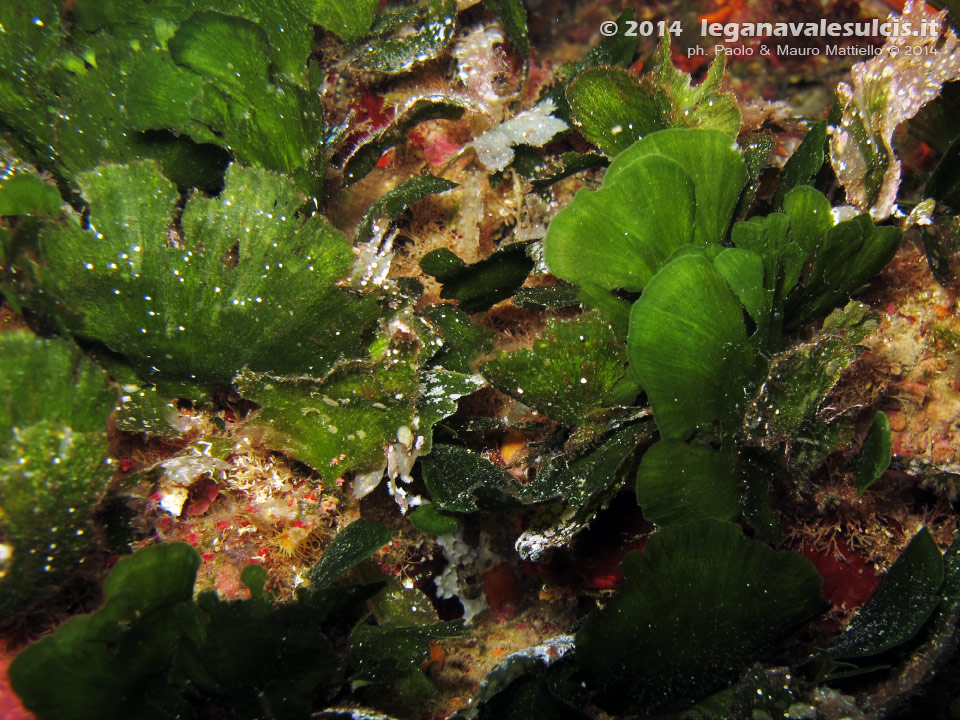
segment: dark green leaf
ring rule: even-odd
[[[59,583],[76,571],[97,542],[93,515],[113,476],[105,425],[116,400],[116,393],[109,388],[107,374],[84,357],[72,343],[61,340],[42,340],[25,331],[0,332],[0,529],[7,554],[0,575],[0,617],[4,617],[37,599],[42,588]]]
[[[736,525],[707,520],[666,527],[649,539],[643,552],[631,552],[621,564],[626,580],[601,610],[593,611],[576,634],[576,662],[584,681],[596,694],[594,703],[614,714],[634,714],[689,703],[725,686],[765,649],[814,616],[821,608],[819,593],[822,580],[808,559],[796,553],[777,552],[759,542],[746,539]]]
[[[535,264],[526,251],[528,242],[517,242],[501,248],[483,260],[467,265],[447,249],[435,250],[421,258],[421,268],[428,274],[437,278],[443,286],[440,297],[444,299],[455,299],[459,301],[458,307],[466,313],[475,313],[488,309],[496,303],[513,296],[526,279]]]
[[[456,183],[430,175],[423,175],[405,181],[383,196],[372,205],[364,215],[358,228],[356,238],[359,243],[367,240],[373,235],[376,223],[384,221],[388,222],[397,218],[408,209],[420,201],[432,194],[444,192],[458,186]]]
[[[580,298],[586,310],[597,310],[600,314],[610,325],[619,340],[625,341],[628,335],[629,319],[632,304],[627,300],[593,282],[582,282],[580,290]]]
[[[441,248],[424,255],[420,262],[420,266],[422,270],[442,283],[456,278],[468,266],[457,255],[447,248]]]
[[[763,327],[772,311],[773,294],[765,289],[765,271],[763,259],[756,253],[739,248],[728,248],[717,255],[713,263],[759,328]]]
[[[517,484],[510,474],[479,455],[463,447],[437,443],[429,455],[421,459],[424,480],[433,502],[440,511],[455,513],[467,513],[479,510],[478,499],[496,501],[502,492],[513,493]]]
[[[351,666],[351,679],[361,698],[370,690],[389,693],[401,702],[412,703],[424,701],[436,694],[436,689],[423,673],[420,666],[430,655],[430,644],[432,640],[459,634],[463,623],[456,621],[404,627],[358,625],[351,635],[347,658]]]
[[[754,531],[754,537],[775,547],[780,546],[783,541],[783,533],[777,516],[771,504],[771,494],[776,478],[780,472],[779,457],[775,455],[768,457],[749,448],[741,448],[738,453],[736,468],[736,474],[742,490],[742,495],[740,500],[743,517]]]
[[[960,614],[960,538],[956,538],[943,554],[944,580],[940,590],[940,600],[929,622],[932,637],[936,638],[955,633],[955,624]]]
[[[524,68],[524,74],[529,66],[530,46],[527,25],[527,12],[522,0],[484,0],[484,5],[490,9],[498,18],[505,32],[507,38],[519,55]]]
[[[745,254],[733,254],[727,249],[715,257],[715,263],[749,311],[757,327],[753,340],[755,347],[762,351],[780,347],[782,334],[784,294],[798,282],[807,255],[788,237],[789,219],[785,213],[773,213],[763,218],[755,217],[749,221],[735,223],[730,237],[737,251],[750,251]],[[756,267],[756,259],[760,260],[760,267]]]
[[[312,588],[325,588],[332,584],[351,568],[371,556],[382,547],[391,541],[392,535],[388,529],[381,525],[359,518],[340,532],[326,549],[319,563],[312,568],[308,574]]]
[[[62,6],[53,1],[11,0],[0,7],[0,23],[6,30],[6,37],[17,37],[17,43],[5,43],[0,53],[0,121],[11,130],[10,140],[28,160],[70,181],[78,171],[88,170],[101,162],[123,162],[136,158],[155,158],[179,185],[200,184],[211,190],[222,184],[224,154],[168,133],[134,133],[129,116],[131,106],[121,98],[138,62],[173,34],[173,28],[195,10],[186,4],[172,3],[161,6],[116,0],[110,4],[112,12],[90,12],[92,3],[80,2],[74,10],[78,23],[61,23]],[[166,96],[167,107],[187,98]],[[290,29],[285,38],[301,37],[301,33]]]
[[[270,28],[240,17],[207,11],[196,13],[180,25],[165,46],[157,46],[135,56],[129,80],[123,83],[131,122],[136,130],[172,130],[189,135],[195,142],[223,145],[244,163],[289,174],[301,189],[310,193],[318,191],[326,155],[322,152],[326,132],[321,110],[309,92],[296,81],[304,72],[304,64],[297,68],[293,80],[270,75],[279,48],[271,44]],[[296,15],[287,15],[289,21],[296,23]]]
[[[704,445],[690,444],[672,440],[662,440],[647,450],[642,459],[637,477],[637,500],[641,507],[645,518],[661,526],[710,518],[721,520],[733,520],[740,512],[740,487],[733,473],[733,458],[729,452],[718,451]]]
[[[117,428],[125,432],[145,433],[166,438],[174,438],[182,435],[186,425],[180,421],[178,407],[174,402],[160,394],[154,386],[140,384],[134,381],[123,384],[123,394],[120,399],[115,420]]]
[[[600,408],[606,397],[624,373],[626,354],[607,323],[595,311],[571,320],[551,320],[540,338],[534,342],[532,349],[501,353],[481,366],[480,372],[497,388],[551,417],[572,425],[582,424],[589,414]]]
[[[794,289],[787,301],[787,329],[795,329],[821,316],[834,307],[847,301],[850,295],[867,283],[892,259],[900,245],[902,230],[891,226],[875,227],[868,215],[861,215],[830,228],[819,240],[813,265],[805,282]]]
[[[841,638],[825,652],[831,659],[860,658],[874,656],[896,647],[912,639],[926,621],[940,600],[939,592],[944,578],[944,567],[941,552],[927,529],[922,527],[887,572],[881,584],[853,619]]]
[[[103,370],[85,358],[74,344],[61,340],[43,340],[26,331],[8,331],[0,334],[0,448],[10,441],[16,428],[24,428],[38,423],[49,422],[68,428],[75,433],[101,433],[105,431],[106,420],[116,401],[117,393],[109,388],[107,375]],[[1,450],[0,457],[6,456]]]
[[[322,26],[335,34],[345,42],[350,43],[357,41],[366,35],[370,29],[380,4],[379,0],[309,0],[305,5],[304,9],[310,16],[312,21]]]
[[[69,720],[128,717],[149,720],[166,720],[172,717],[207,718],[222,713],[239,720],[269,717],[285,720],[304,718],[330,701],[343,680],[343,669],[326,634],[329,627],[355,623],[367,600],[382,584],[321,589],[319,581],[308,591],[301,590],[296,601],[275,605],[264,589],[266,573],[262,566],[245,567],[241,577],[251,592],[252,600],[224,602],[209,590],[193,601],[194,579],[201,560],[192,548],[183,544],[149,546],[118,562],[105,583],[106,604],[94,614],[71,618],[52,635],[27,648],[12,663],[9,674],[19,694],[41,720]],[[334,541],[336,560],[327,569],[334,575],[362,556],[356,546],[370,545],[370,538],[355,538],[352,549]]]
[[[833,225],[830,202],[824,195],[810,186],[801,185],[787,192],[783,204],[784,210],[789,218],[789,237],[807,256],[816,251],[823,236]],[[792,290],[791,285],[784,290]]]
[[[578,289],[571,285],[564,284],[546,287],[521,288],[514,297],[513,302],[515,306],[542,310],[550,308],[567,308],[579,306],[581,302]]]
[[[535,561],[552,549],[568,545],[579,532],[584,529],[620,488],[635,453],[641,441],[650,437],[652,430],[649,423],[640,422],[628,426],[616,432],[599,446],[571,459],[559,457],[544,465],[530,483],[520,488],[519,497],[524,503],[550,503],[535,516],[528,530],[524,532],[516,542],[516,549],[523,559]]]
[[[432,448],[432,432],[435,425],[440,421],[454,414],[458,408],[458,401],[463,397],[469,395],[485,386],[483,378],[476,374],[453,372],[441,367],[435,367],[421,374],[419,403],[417,408],[419,419],[417,430],[423,440],[419,447],[419,454],[428,455]]]
[[[392,344],[384,348],[385,354],[375,362],[358,362],[341,365],[324,380],[301,376],[278,376],[242,371],[234,384],[242,395],[264,406],[260,413],[245,424],[245,430],[266,446],[280,450],[314,467],[330,483],[350,470],[371,471],[384,466],[386,445],[397,441],[403,435],[412,435],[419,386],[417,357],[407,349]]]
[[[761,186],[766,171],[770,165],[770,158],[775,146],[771,135],[763,131],[757,131],[744,136],[740,142],[747,173],[748,180],[739,200],[735,216],[736,220],[741,220],[749,215]]]
[[[443,513],[433,504],[426,504],[415,508],[409,515],[410,522],[418,529],[431,535],[443,535],[455,532],[459,523],[455,516]]]
[[[879,411],[875,416],[862,447],[853,462],[857,469],[858,476],[857,487],[857,498],[861,497],[866,490],[880,477],[890,464],[892,456],[892,446],[889,420],[886,414]]]
[[[738,423],[744,399],[745,379],[754,361],[749,357],[741,304],[714,266],[704,257],[686,255],[668,264],[653,278],[631,311],[628,353],[632,370],[646,392],[662,435],[671,439],[685,439],[698,427],[718,421],[727,429]]]
[[[867,306],[852,301],[842,310],[836,310],[827,318],[821,331],[809,342],[797,344],[772,358],[767,377],[747,408],[744,421],[748,434],[755,436],[767,447],[805,434],[803,430],[814,420],[823,403],[844,372],[861,354],[860,342],[877,328],[877,319]]]
[[[308,716],[319,704],[328,702],[342,681],[343,672],[332,645],[323,632],[326,615],[314,596],[276,606],[260,589],[250,601],[221,602],[213,592],[202,593],[196,602],[205,619],[203,642],[177,653],[174,678],[183,673],[188,679],[185,689],[196,716],[219,711],[244,720],[255,720],[264,716],[287,720]],[[246,582],[261,583],[264,574],[262,566],[248,566],[242,574]]]
[[[474,360],[480,355],[488,353],[493,347],[496,334],[481,325],[473,324],[469,315],[450,304],[433,305],[425,311],[424,316],[436,329],[442,340],[442,346],[432,359],[433,363],[442,366],[445,370],[466,374],[472,373]]]
[[[932,225],[920,227],[923,246],[931,272],[936,280],[945,287],[949,287],[960,273],[960,216],[951,214],[949,210],[935,210]]]
[[[371,598],[367,606],[380,625],[403,626],[426,626],[438,622],[439,618],[428,596],[416,587],[407,588],[397,579],[386,575],[372,563],[358,566],[355,573],[366,581],[382,584],[382,589]]]
[[[389,37],[377,37],[358,49],[355,61],[357,69],[391,75],[407,72],[420,63],[433,60],[440,56],[453,39],[456,29],[457,7],[456,0],[430,0],[429,5],[421,11],[415,21],[406,26],[414,28],[413,32],[398,33]]]
[[[460,634],[462,621],[451,621],[422,626],[373,626],[365,624],[358,625],[351,635],[347,656],[352,670],[352,681],[362,696],[368,688],[390,693],[402,702],[415,702],[427,699],[436,694],[436,690],[421,670],[421,664],[429,658],[431,641]]]
[[[241,573],[241,582],[247,587],[251,594],[251,600],[257,603],[269,602],[269,596],[265,589],[265,586],[268,579],[268,573],[264,566],[256,563],[254,563],[244,567]]]
[[[819,171],[822,166],[826,156],[827,120],[821,120],[811,126],[806,136],[787,161],[781,173],[779,185],[773,199],[773,205],[778,208],[782,207],[787,194],[796,187],[808,183]]]
[[[93,614],[73,617],[59,627],[56,634],[44,638],[22,651],[11,664],[9,671],[11,684],[26,706],[42,720],[92,720],[111,717],[163,718],[162,705],[173,701],[165,681],[179,639],[196,633],[199,619],[192,601],[193,585],[200,558],[190,546],[182,543],[148,547],[119,561],[105,583],[106,605]],[[150,703],[144,703],[144,688],[152,688]]]
[[[24,172],[20,172],[6,179],[0,184],[0,216],[25,215],[53,215],[59,212],[62,202],[59,192],[55,185],[43,181],[39,176]]]

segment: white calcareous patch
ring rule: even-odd
[[[956,34],[946,21],[946,11],[932,12],[922,0],[907,0],[901,18],[913,28],[934,27],[937,32],[912,35],[901,34],[888,37],[880,52],[868,61],[857,63],[852,67],[850,83],[842,82],[837,86],[837,96],[842,108],[841,122],[830,129],[830,160],[838,179],[846,192],[848,202],[880,221],[894,214],[902,167],[894,152],[893,135],[899,125],[917,114],[921,108],[939,95],[944,84],[960,78],[960,51]],[[861,124],[868,148],[862,147],[859,138]]]
[[[513,146],[522,144],[539,147],[547,143],[558,133],[568,128],[567,123],[551,115],[556,109],[553,100],[548,98],[529,110],[523,111],[481,135],[473,141],[472,145],[481,163],[491,172],[497,172],[507,167],[514,158]]]

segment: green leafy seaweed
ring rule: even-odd
[[[866,491],[882,474],[890,464],[892,456],[892,446],[889,420],[886,414],[879,411],[875,416],[859,453],[853,461],[857,469],[857,498],[861,497]]]
[[[310,14],[313,21],[334,33],[346,43],[352,43],[364,37],[370,30],[380,4],[379,0],[311,0],[307,5],[311,10]]]
[[[603,608],[592,613],[576,633],[576,663],[581,677],[595,693],[593,701],[607,712],[633,714],[688,704],[726,685],[757,654],[813,617],[821,609],[819,591],[822,580],[809,561],[799,554],[775,551],[759,542],[746,539],[736,525],[710,520],[668,526],[650,538],[643,552],[630,552],[621,565],[626,580]]]
[[[400,26],[407,30],[374,38],[357,50],[355,63],[360,70],[394,75],[407,72],[420,63],[435,59],[450,45],[456,30],[457,6],[456,0],[430,0],[426,6],[419,9]]]
[[[637,498],[646,518],[660,525],[710,518],[721,520],[732,520],[740,513],[740,488],[733,472],[733,456],[704,445],[689,444],[672,440],[664,440],[650,447],[643,456],[637,478]]]
[[[342,360],[360,356],[379,311],[371,297],[354,297],[334,284],[352,268],[353,256],[348,242],[319,216],[302,217],[297,212],[304,199],[286,179],[263,170],[230,166],[224,191],[216,199],[193,195],[178,217],[176,190],[151,161],[124,166],[105,166],[78,177],[84,197],[91,205],[88,223],[70,209],[62,221],[43,226],[29,254],[9,245],[4,249],[18,273],[7,277],[7,292],[66,332],[101,343],[127,359],[144,379],[204,388],[227,386],[239,371],[307,374],[320,378]],[[315,288],[305,294],[300,286]]]
[[[25,215],[52,215],[58,212],[62,203],[59,192],[56,186],[43,181],[40,177],[32,173],[20,172],[7,178],[0,183],[0,216]]]
[[[501,248],[488,257],[475,263],[468,265],[448,249],[444,248],[430,252],[421,259],[421,269],[438,280],[442,284],[441,299],[458,299],[458,307],[465,312],[474,313],[488,309],[493,305],[514,295],[533,268],[534,261],[527,255],[527,242],[516,242]]]
[[[450,534],[456,531],[458,524],[456,517],[438,510],[433,503],[419,506],[412,511],[409,516],[410,522],[418,529],[429,534],[436,536]]]
[[[94,613],[70,618],[58,631],[23,650],[10,666],[11,683],[27,707],[41,720],[116,717],[156,718],[209,716],[213,712],[251,720],[258,717],[299,718],[330,702],[346,678],[330,637],[340,626],[357,621],[365,602],[383,583],[329,588],[330,583],[391,539],[388,530],[359,519],[336,537],[313,574],[312,588],[299,592],[296,601],[275,605],[264,587],[268,574],[261,566],[247,566],[241,577],[252,599],[226,602],[208,590],[194,600],[194,580],[201,561],[194,548],[182,543],[152,545],[120,560],[104,582],[105,605]],[[427,625],[424,634],[450,634],[448,626]]]
[[[655,70],[640,80],[623,69],[603,67],[587,69],[577,75],[567,88],[566,93],[576,125],[585,137],[611,157],[650,133],[672,127],[696,127],[721,131],[735,138],[739,131],[741,116],[735,97],[720,90],[724,67],[724,56],[718,53],[702,84],[691,88],[689,76],[673,66],[670,56],[669,34],[664,37],[657,54]]]
[[[545,259],[552,272],[560,278],[581,285],[593,283],[607,289],[641,290],[673,253],[695,241],[698,245],[722,241],[747,174],[742,158],[727,136],[717,131],[678,129],[654,133],[637,142],[615,157],[598,191],[580,190],[572,202],[555,216],[548,229],[544,244]],[[725,177],[725,183],[716,183],[716,177]]]
[[[479,455],[461,446],[437,443],[430,454],[422,459],[423,477],[431,498],[438,510],[450,513],[467,513],[477,511],[483,506],[497,505],[503,503],[503,494],[515,494],[517,484],[510,474]]]
[[[412,435],[418,391],[418,350],[405,347],[405,342],[384,346],[375,358],[343,364],[322,380],[307,376],[282,376],[244,371],[236,378],[236,387],[242,395],[265,406],[259,414],[247,422],[245,431],[267,446],[281,449],[317,469],[328,483],[352,470],[371,471],[383,466],[387,444],[395,442],[406,433]],[[400,358],[390,358],[393,350],[404,355]]]
[[[369,239],[374,233],[375,224],[384,221],[390,221],[395,219],[412,206],[432,194],[441,193],[456,187],[457,183],[430,175],[417,176],[402,183],[375,202],[364,215],[357,232],[357,239],[361,241]]]
[[[609,326],[595,311],[567,321],[551,321],[532,349],[503,353],[481,365],[480,372],[495,386],[506,393],[552,417],[572,425],[583,424],[590,414],[598,410],[624,372],[626,357],[623,346],[618,342]]]
[[[73,344],[62,340],[42,340],[25,331],[0,333],[0,443],[0,530],[3,538],[4,558],[0,583],[0,615],[5,617],[39,598],[41,589],[65,581],[97,546],[93,514],[113,477],[105,425],[116,401],[116,393],[109,388],[107,374],[84,357]]]
[[[806,136],[787,161],[781,174],[779,184],[773,199],[774,207],[782,207],[787,194],[796,187],[806,183],[818,173],[824,162],[826,155],[827,129],[827,120],[821,120],[811,126]]]
[[[923,527],[914,537],[885,575],[882,583],[853,619],[839,640],[827,649],[826,654],[833,659],[854,659],[874,656],[896,647],[913,638],[930,616],[940,599],[939,593],[944,577],[943,559],[940,551],[928,530]]]
[[[671,262],[649,283],[631,313],[628,349],[632,369],[648,396],[661,434],[666,438],[685,439],[697,428],[716,422],[728,430],[734,429],[743,410],[746,373],[756,362],[750,355],[740,302],[713,265],[703,257],[688,254]]]
[[[311,569],[309,576],[311,587],[322,588],[327,587],[347,571],[391,541],[392,535],[385,527],[359,518],[340,531],[326,550],[319,563]]]

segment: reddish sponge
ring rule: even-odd
[[[801,551],[814,565],[825,580],[820,594],[835,608],[841,610],[849,610],[863,605],[876,589],[881,580],[872,566],[865,558],[854,552],[845,542],[837,542],[837,553],[831,551],[821,552],[806,548]]]

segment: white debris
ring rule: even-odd
[[[459,254],[466,263],[473,263],[480,259],[478,253],[480,242],[480,230],[485,211],[482,188],[479,173],[471,173],[460,186],[461,201],[457,221],[457,229],[461,236],[462,240],[458,245]]]
[[[835,225],[854,218],[862,212],[852,205],[847,204],[834,207],[831,210],[831,216]]]
[[[375,224],[373,237],[367,242],[358,244],[355,248],[356,258],[351,275],[350,281],[353,286],[362,288],[379,287],[384,285],[387,280],[393,259],[393,242],[396,236],[396,230],[386,233],[384,229]],[[389,226],[385,222],[384,227]]]
[[[921,226],[928,226],[933,224],[933,218],[936,207],[936,200],[933,198],[927,198],[915,206],[907,218],[905,224],[905,229],[914,225]]]
[[[452,53],[457,62],[457,76],[463,87],[466,98],[482,112],[496,121],[501,121],[503,114],[503,104],[508,98],[503,97],[497,92],[498,78],[509,70],[509,63],[503,49],[504,37],[499,27],[495,25],[490,26],[480,25],[469,30],[454,45]]]
[[[521,144],[541,147],[558,133],[568,128],[567,123],[551,115],[556,109],[553,100],[548,98],[529,110],[524,111],[486,132],[474,140],[472,144],[479,159],[491,173],[502,170],[513,160],[514,155],[513,146]]]
[[[168,513],[178,516],[182,513],[183,507],[188,498],[190,486],[202,475],[220,473],[231,468],[231,464],[225,461],[205,455],[197,454],[174,457],[159,464],[165,471],[159,482],[159,506]]]
[[[439,597],[444,599],[457,597],[464,608],[464,622],[469,625],[476,615],[488,607],[484,594],[480,592],[475,595],[461,587],[459,571],[469,569],[471,573],[480,576],[496,564],[500,559],[490,548],[488,535],[481,533],[479,547],[474,547],[464,540],[461,527],[454,533],[437,536],[436,540],[442,549],[447,560],[447,564],[443,571],[435,580]]]
[[[8,572],[14,553],[14,548],[11,544],[5,543],[0,543],[0,579],[2,579]]]
[[[574,635],[562,635],[550,639],[539,645],[525,648],[510,655],[501,662],[506,663],[514,658],[525,657],[538,659],[547,666],[560,659],[574,648]]]
[[[360,499],[368,495],[380,485],[386,469],[385,465],[371,472],[359,474],[356,475],[353,482],[353,495],[355,499]]]

